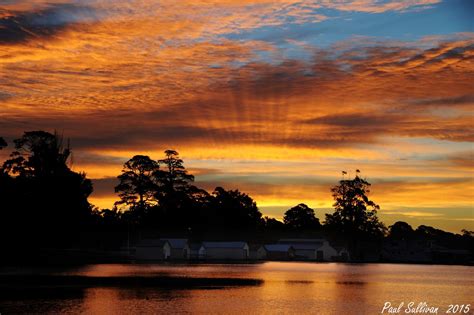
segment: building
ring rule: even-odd
[[[249,259],[252,260],[264,260],[266,257],[266,252],[262,247],[264,246],[261,244],[249,244]]]
[[[249,245],[245,242],[202,242],[202,245],[198,252],[198,255],[203,258],[209,260],[247,260],[249,257]]]
[[[263,259],[272,260],[290,260],[295,258],[295,250],[291,245],[285,244],[268,244],[261,247],[261,251],[262,251],[261,255],[265,255]]]
[[[189,253],[189,251],[188,240],[183,238],[161,238],[161,240],[168,241],[171,247],[171,250],[170,259],[175,260],[179,260],[188,259]]]
[[[294,255],[295,259],[304,260],[327,261],[334,261],[338,260],[339,253],[335,248],[331,246],[327,240],[323,239],[281,239],[277,244],[283,244],[290,245],[294,250]]]
[[[187,259],[190,260],[200,260],[206,258],[202,255],[204,255],[204,251],[200,252],[202,245],[201,243],[188,243],[187,250]]]
[[[166,260],[170,258],[171,254],[171,247],[169,242],[165,240],[155,239],[144,239],[137,243],[136,248],[135,255],[135,259],[142,261],[151,261]]]

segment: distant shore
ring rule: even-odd
[[[33,262],[12,263],[4,262],[0,265],[0,274],[4,270],[10,269],[35,268],[49,268],[64,267],[64,268],[85,266],[88,265],[114,264],[147,265],[163,265],[167,266],[198,265],[252,265],[268,263],[296,263],[319,264],[343,264],[352,265],[375,264],[417,265],[438,266],[474,266],[474,262],[464,263],[439,263],[417,262],[389,261],[353,261],[343,262],[321,261],[297,260],[211,260],[190,260],[152,261],[142,261],[122,259],[116,260],[76,260],[56,260],[53,262],[49,261]],[[0,275],[0,281],[2,276]]]

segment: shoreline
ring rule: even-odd
[[[291,263],[314,264],[332,264],[355,265],[370,265],[374,264],[393,265],[408,265],[431,266],[459,266],[472,267],[474,266],[474,262],[467,263],[467,264],[455,263],[438,263],[416,262],[402,262],[380,261],[372,261],[362,262],[352,261],[346,262],[324,261],[292,260],[258,260],[254,261],[238,260],[219,260],[197,261],[175,260],[168,261],[156,260],[145,261],[129,260],[112,260],[114,261],[102,260],[92,261],[86,260],[82,261],[78,260],[71,261],[67,260],[61,261],[56,260],[53,262],[49,261],[45,261],[26,264],[13,263],[13,262],[0,264],[0,270],[10,268],[61,267],[74,267],[92,265],[140,265],[144,266],[149,265],[176,266],[188,266],[211,265],[256,265],[268,263]]]

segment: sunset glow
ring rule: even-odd
[[[0,135],[10,143],[0,156],[4,160],[14,140],[27,130],[57,131],[69,138],[74,152],[73,170],[86,172],[94,183],[94,192],[90,201],[99,208],[111,208],[117,199],[113,188],[124,162],[136,154],[146,154],[155,159],[162,158],[164,149],[173,148],[179,152],[190,172],[196,176],[196,185],[210,191],[217,186],[241,190],[254,198],[264,215],[281,218],[285,210],[301,202],[313,207],[321,221],[333,204],[330,188],[340,180],[343,169],[353,176],[358,168],[372,185],[371,198],[381,206],[380,217],[388,225],[400,219],[414,225],[425,224],[455,232],[474,229],[473,115],[474,95],[474,43],[473,2],[469,0],[346,1],[304,0],[184,0],[180,1],[42,0],[26,1],[14,0],[0,2]]]

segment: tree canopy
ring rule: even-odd
[[[334,186],[331,190],[335,202],[333,206],[335,210],[333,214],[326,214],[326,220],[325,224],[329,228],[351,237],[372,236],[380,237],[384,235],[386,228],[378,219],[377,212],[380,208],[377,204],[368,198],[369,191],[371,184],[357,175],[354,179],[346,180],[341,180],[338,185]]]
[[[226,190],[221,187],[216,187],[212,193],[209,206],[211,210],[210,216],[215,218],[212,220],[217,223],[220,227],[241,228],[243,229],[256,228],[261,222],[262,215],[257,206],[256,202],[248,195],[237,190]]]
[[[63,146],[63,139],[57,135],[42,131],[25,132],[21,138],[14,140],[16,150],[9,156],[12,157],[3,163],[2,170],[5,175],[2,179],[2,193],[9,193],[8,197],[2,196],[3,200],[8,199],[6,207],[2,207],[2,215],[12,227],[21,225],[23,230],[12,231],[11,235],[24,238],[35,235],[27,241],[34,243],[47,239],[51,244],[72,242],[80,237],[77,233],[81,226],[87,223],[90,219],[92,206],[88,203],[88,197],[92,192],[92,184],[84,173],[76,173],[69,168],[68,163],[71,153],[69,146]],[[10,225],[4,228],[10,231]]]
[[[388,236],[393,239],[403,240],[405,239],[409,239],[413,238],[414,234],[414,230],[413,229],[408,223],[402,221],[398,221],[393,224],[393,225],[389,226],[389,232]]]
[[[7,143],[2,136],[1,138],[0,136],[0,150],[1,150],[6,147],[7,147]]]
[[[285,225],[286,225],[292,229],[297,230],[307,230],[320,229],[321,225],[318,218],[316,218],[314,210],[310,208],[305,204],[301,203],[294,207],[293,207],[285,212],[283,220]]]
[[[21,138],[14,140],[15,147],[15,151],[11,153],[10,159],[5,162],[3,167],[9,172],[24,177],[37,177],[54,175],[67,173],[69,170],[67,163],[71,153],[69,146],[64,147],[63,140],[59,135],[41,131],[32,131],[30,132],[25,132]]]
[[[179,212],[175,209],[183,209],[188,206],[192,199],[191,195],[200,190],[192,184],[194,180],[194,176],[188,173],[188,172],[184,166],[183,160],[179,157],[179,153],[174,150],[164,150],[165,158],[157,161],[157,162],[160,167],[155,174],[158,189],[156,193],[156,197],[159,202],[161,208],[167,217],[176,222],[177,218],[173,216]]]
[[[159,166],[157,162],[144,155],[136,155],[124,164],[122,174],[118,176],[120,183],[115,187],[115,191],[121,199],[114,204],[119,205],[123,204],[129,206],[131,211],[141,215],[151,207],[157,204],[156,193],[157,195],[158,185],[155,178],[156,174],[159,170]]]
[[[156,177],[158,182],[160,186],[160,190],[162,194],[170,194],[178,192],[184,192],[189,190],[192,185],[191,184],[194,180],[194,176],[188,173],[183,164],[184,164],[183,160],[179,157],[179,153],[174,150],[165,150],[165,158],[158,160],[158,165],[160,165],[160,169],[156,173]]]

